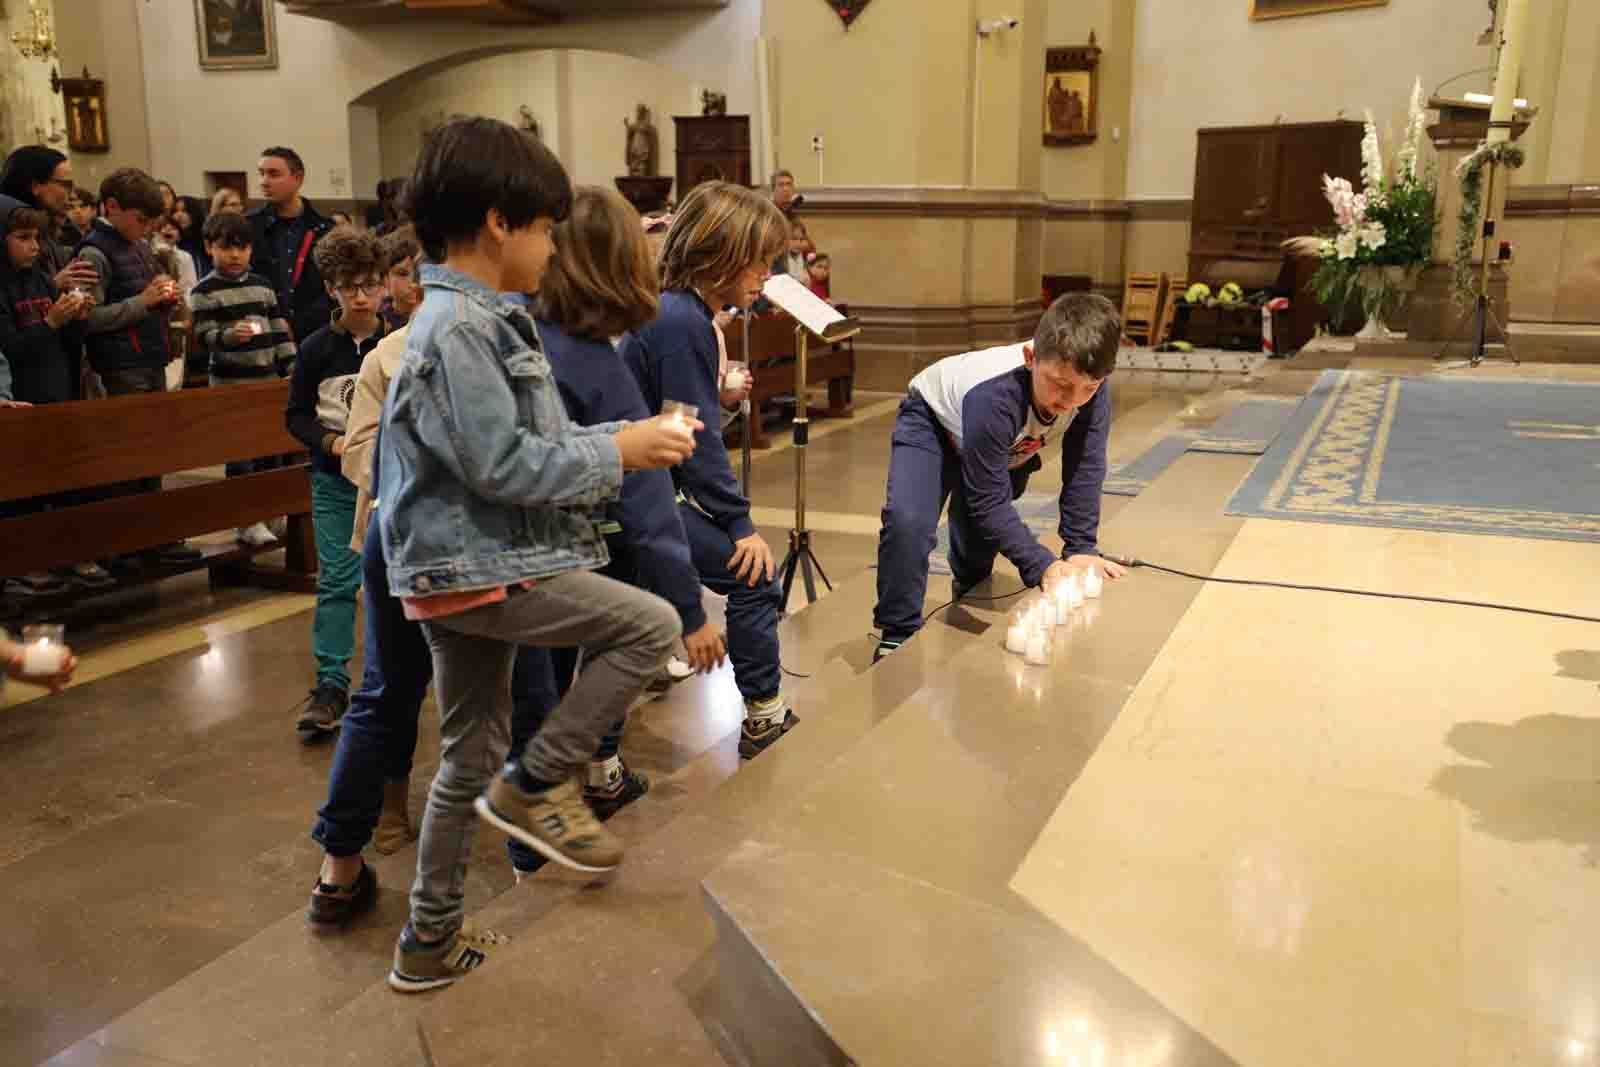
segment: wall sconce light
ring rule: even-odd
[[[12,41],[24,58],[46,60],[57,58],[57,46],[50,20],[42,5],[40,0],[29,0],[29,13],[32,26],[31,31],[15,30],[11,36]]]

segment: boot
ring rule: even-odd
[[[389,855],[395,853],[416,838],[408,813],[409,781],[403,780],[385,782],[383,808],[373,837],[373,845],[378,854]]]

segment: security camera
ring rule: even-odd
[[[978,20],[977,25],[977,33],[982,38],[988,38],[996,32],[1014,30],[1020,26],[1022,20],[1016,16],[1003,16],[997,19],[985,20]]]

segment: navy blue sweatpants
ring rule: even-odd
[[[873,623],[886,641],[904,641],[922,628],[930,555],[937,544],[937,528],[945,506],[949,502],[949,558],[955,590],[969,589],[990,576],[998,550],[972,523],[963,489],[960,456],[928,404],[914,392],[901,403],[892,437],[886,500],[881,516],[877,579],[878,599]],[[1013,500],[1025,489],[1029,474],[1020,470],[1012,473]]]

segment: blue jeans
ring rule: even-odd
[[[733,666],[737,688],[747,703],[771,698],[780,694],[782,681],[778,624],[783,605],[782,589],[778,580],[762,581],[752,588],[738,579],[727,566],[736,549],[729,534],[687,503],[679,507],[693,562],[703,585],[726,597],[727,651]]]
[[[315,470],[311,471],[313,520],[319,567],[311,649],[317,665],[317,685],[330,685],[343,694],[350,688],[349,665],[354,654],[356,597],[362,583],[362,556],[351,550],[357,494],[356,487],[341,475]]]
[[[929,406],[920,396],[911,393],[901,404],[893,434],[885,505],[882,512],[878,554],[877,601],[873,619],[884,640],[903,642],[923,626],[922,612],[929,572],[929,558],[936,545],[939,519],[949,501],[949,558],[955,590],[969,589],[991,575],[998,549],[974,526],[963,490],[960,456]],[[1012,474],[1013,499],[1020,496],[1029,478],[1025,471],[1017,471]]]

